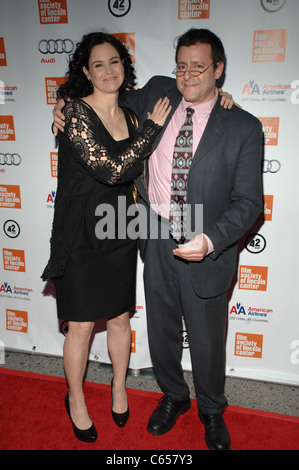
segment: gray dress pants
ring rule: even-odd
[[[204,299],[198,297],[193,288],[188,262],[172,255],[175,244],[174,239],[148,239],[146,246],[144,272],[144,276],[149,344],[151,357],[157,381],[163,393],[168,395],[177,400],[185,400],[189,395],[189,388],[184,378],[181,362],[182,346],[182,314],[186,327],[190,350],[193,377],[198,407],[203,413],[210,414],[221,413],[227,403],[224,393],[225,359],[225,347],[227,320],[227,293],[223,294],[214,298]]]

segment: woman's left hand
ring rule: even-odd
[[[242,107],[238,104],[234,102],[232,95],[226,92],[224,92],[222,88],[220,89],[218,89],[218,91],[222,98],[220,104],[226,109],[231,109],[234,104],[238,107],[240,108]]]
[[[171,110],[171,106],[170,106],[168,97],[163,98],[165,99],[159,99],[156,103],[153,109],[152,113],[147,112],[148,118],[149,119],[150,119],[160,126],[163,126]]]

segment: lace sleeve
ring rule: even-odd
[[[113,184],[132,180],[142,172],[142,163],[143,159],[151,149],[151,145],[162,128],[150,120],[145,121],[142,130],[126,149],[123,153],[111,156],[106,148],[99,143],[97,136],[97,130],[98,122],[95,122],[94,116],[89,115],[92,111],[79,102],[74,102],[67,105],[65,111],[66,121],[64,133],[71,151],[74,156],[91,172],[93,177],[107,184]]]

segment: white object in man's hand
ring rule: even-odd
[[[208,242],[206,237],[202,234],[196,236],[184,245],[178,245],[178,247],[173,250],[174,255],[180,257],[189,261],[200,261],[207,255],[208,251]]]

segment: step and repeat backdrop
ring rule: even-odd
[[[53,106],[57,87],[64,79],[69,57],[84,34],[100,30],[114,34],[128,47],[136,67],[139,87],[155,74],[171,76],[174,65],[174,39],[191,27],[212,29],[223,41],[227,56],[227,64],[223,88],[231,93],[237,103],[261,120],[264,132],[263,182],[264,186],[264,213],[240,243],[239,266],[229,295],[226,375],[299,385],[298,244],[298,153],[299,95],[298,34],[299,0],[62,0],[58,1],[34,0],[1,0],[0,31],[0,348],[0,361],[5,362],[5,349],[60,356],[68,324],[57,320],[54,288],[39,278],[49,257],[49,244],[57,182],[57,150],[51,130]],[[143,287],[143,263],[138,259],[137,299],[132,314],[132,349],[130,369],[151,368],[146,329],[146,311]],[[89,359],[103,363],[110,363],[107,351],[105,322],[98,322],[96,326]],[[182,324],[183,368],[191,370],[188,346],[188,336]]]

